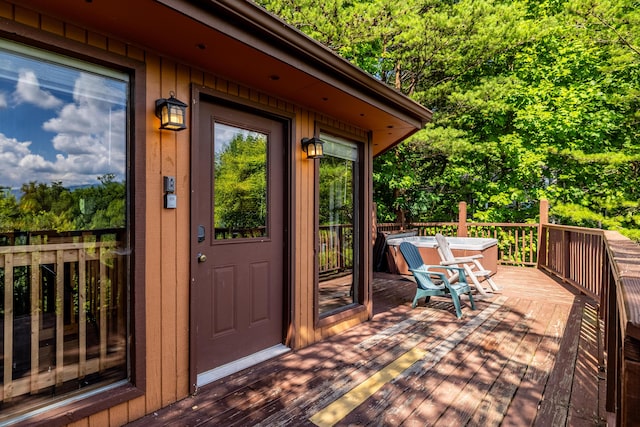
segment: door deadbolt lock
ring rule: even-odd
[[[207,258],[206,254],[200,253],[197,255],[197,259],[198,263],[202,263],[206,262]]]

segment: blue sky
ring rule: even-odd
[[[98,184],[97,177],[109,173],[115,174],[118,181],[124,180],[126,159],[126,111],[127,83],[97,74],[20,55],[0,49],[0,186],[18,188],[24,183],[32,181],[43,182],[62,181],[64,186]]]

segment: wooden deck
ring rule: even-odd
[[[401,276],[377,274],[374,284],[374,319],[339,335],[296,352],[289,353],[203,387],[198,393],[133,423],[134,426],[163,425],[181,426],[286,425],[461,426],[592,426],[605,425],[604,398],[605,373],[599,372],[602,357],[601,332],[595,308],[589,298],[579,295],[535,269],[501,267],[494,279],[504,288],[503,292],[477,302],[477,310],[472,312],[466,299],[463,308],[464,318],[457,320],[451,299],[433,297],[430,303],[411,309],[415,285]]]

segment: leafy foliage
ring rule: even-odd
[[[72,189],[64,187],[62,182],[54,182],[50,184],[34,182],[24,183],[21,188],[22,195],[19,200],[7,188],[0,192],[0,232],[53,230],[60,232],[64,231],[121,228],[126,226],[126,213],[125,209],[126,195],[125,183],[113,181],[114,175],[108,174],[97,178],[100,185]]]
[[[247,135],[237,134],[221,152],[216,154],[215,165],[215,227],[219,229],[223,228],[237,230],[243,230],[262,227],[266,226],[267,175],[266,166],[266,138],[262,135]]]
[[[638,189],[640,185],[640,6],[635,0],[547,0],[539,1],[461,0],[457,1],[407,0],[393,2],[372,0],[335,0],[321,3],[295,0],[262,0],[257,2],[361,67],[433,110],[433,121],[421,132],[374,160],[374,191],[380,221],[408,220],[439,221],[455,220],[458,201],[465,200],[475,220],[502,222],[535,220],[539,198],[549,199],[553,221],[568,224],[615,229],[637,240],[640,211]]]

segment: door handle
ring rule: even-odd
[[[207,256],[206,255],[202,253],[198,253],[197,258],[198,263],[202,263],[206,262],[207,258]]]

